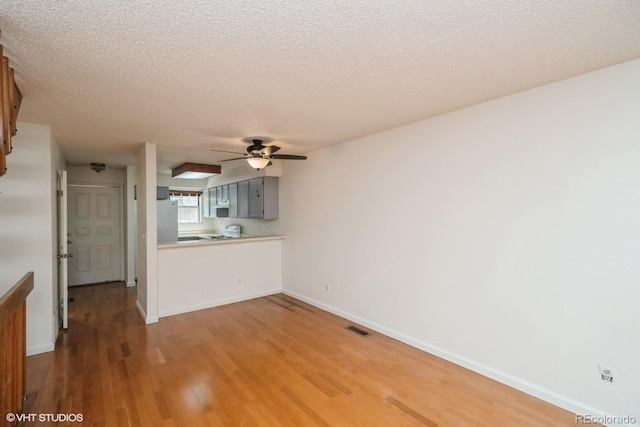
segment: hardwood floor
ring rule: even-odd
[[[558,426],[575,424],[575,415],[467,370],[376,333],[363,337],[344,328],[352,323],[282,294],[161,319],[159,323],[145,326],[135,308],[135,295],[121,283],[71,289],[69,329],[60,336],[54,352],[28,357],[28,391],[38,391],[31,414],[83,414],[83,423],[60,423],[56,425],[111,426],[252,426],[256,425],[273,426],[399,426]],[[39,426],[56,423],[34,423]]]

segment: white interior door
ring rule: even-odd
[[[58,285],[59,289],[58,314],[59,325],[64,329],[68,329],[68,260],[67,241],[68,237],[67,220],[67,171],[58,172],[58,196],[57,200],[58,218],[58,249],[57,253],[58,263]]]
[[[120,189],[116,187],[82,186],[73,186],[69,186],[68,211],[69,237],[69,285],[73,286],[94,283],[121,280],[121,274]]]

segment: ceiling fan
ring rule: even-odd
[[[273,145],[266,146],[262,143],[266,140],[255,138],[246,138],[244,142],[249,142],[252,144],[246,149],[247,154],[229,151],[219,150],[211,150],[211,151],[228,153],[239,154],[243,156],[235,158],[222,160],[219,162],[225,162],[245,159],[251,166],[257,170],[261,169],[272,164],[271,159],[286,160],[306,160],[308,156],[281,154],[273,154],[281,149],[280,147]]]

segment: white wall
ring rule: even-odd
[[[211,244],[186,245],[181,247],[167,247],[158,249],[158,304],[160,317],[202,309],[277,293],[281,291],[281,240],[251,241],[227,241]]]
[[[188,189],[192,188],[201,189],[206,188],[207,184],[207,179],[192,179],[176,178],[172,178],[170,174],[162,174],[158,173],[157,176],[157,185],[162,186],[174,188]]]
[[[53,350],[55,332],[58,328],[53,319],[54,308],[56,304],[54,291],[57,287],[57,262],[56,255],[57,240],[55,183],[56,167],[64,167],[64,161],[48,126],[18,123],[18,133],[13,141],[13,151],[8,157],[8,170],[6,175],[0,178],[0,293],[2,295],[28,271],[34,271],[34,289],[27,299],[27,353],[31,355]]]
[[[281,182],[280,232],[288,236],[283,243],[283,287],[286,292],[351,318],[404,341],[572,410],[640,417],[637,387],[640,382],[640,261],[640,60],[630,62],[314,152],[306,162],[286,164]],[[617,370],[613,385],[599,380],[599,363]]]
[[[121,168],[114,168],[107,166],[105,170],[101,172],[96,172],[91,169],[89,165],[81,166],[70,166],[68,168],[68,179],[69,183],[78,184],[91,184],[123,186],[125,182],[125,170]]]
[[[157,287],[157,211],[156,198],[157,194],[156,185],[156,144],[144,143],[137,154],[136,176],[137,194],[137,297],[136,306],[147,324],[158,322]]]

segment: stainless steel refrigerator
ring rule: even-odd
[[[157,239],[157,243],[174,243],[178,241],[178,202],[167,200],[157,200],[157,224],[158,228]]]

